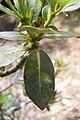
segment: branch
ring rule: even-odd
[[[11,83],[11,84],[2,90],[1,89],[0,94],[4,92],[14,85],[14,83]]]
[[[24,64],[27,58],[27,56],[30,54],[26,53],[28,54],[25,54],[20,62],[14,67],[13,67],[10,69],[6,71],[1,71],[0,73],[0,77],[4,77],[10,75],[15,72],[19,69],[22,68],[22,67]]]

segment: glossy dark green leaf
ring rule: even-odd
[[[25,89],[30,99],[42,110],[45,108],[48,103],[49,99],[52,97],[54,90],[55,86],[54,77],[54,68],[52,63],[50,59],[47,54],[43,51],[41,50],[39,51],[33,50],[29,56],[26,62],[24,72],[24,79]]]
[[[7,31],[5,32],[0,32],[0,37],[1,39],[12,40],[16,41],[19,40],[26,40],[26,35],[24,35],[24,34],[20,32],[15,32]]]
[[[54,104],[56,101],[56,95],[57,91],[54,91],[53,95],[50,99],[48,103],[48,106],[50,104]]]

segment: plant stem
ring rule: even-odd
[[[51,13],[48,18],[44,25],[45,28],[50,24],[55,16],[55,14],[53,13]]]

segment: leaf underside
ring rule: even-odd
[[[80,2],[76,2],[74,3],[66,6],[60,11],[65,12],[72,11],[76,10],[80,8]]]
[[[24,79],[25,89],[30,99],[42,110],[45,108],[48,103],[49,99],[52,97],[54,90],[55,86],[54,79],[54,68],[52,63],[50,59],[46,53],[44,51],[40,50],[38,56],[40,53],[40,57],[38,58],[36,57],[38,57],[36,51],[37,50],[33,50],[29,56],[26,62],[24,72]],[[38,67],[38,60],[40,58],[40,64]],[[40,74],[39,72],[40,70]]]
[[[22,34],[24,33],[19,32],[15,32],[11,31],[13,32],[9,31],[8,32],[6,31],[4,32],[0,32],[0,38],[2,39],[11,40],[9,41],[13,40],[12,41],[22,40],[26,40],[26,35]]]
[[[16,47],[14,46],[9,46],[5,45],[5,46],[0,47],[0,67],[9,65],[10,64],[19,58],[25,53],[24,46],[20,45]]]
[[[48,38],[52,39],[63,38],[63,39],[66,38],[66,39],[72,37],[76,36],[75,35],[74,33],[63,31],[54,31],[52,32],[51,30],[51,33],[45,33],[43,36],[43,38]]]

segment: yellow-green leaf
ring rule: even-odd
[[[4,105],[7,104],[7,103],[10,99],[10,102],[13,96],[11,93],[7,93],[5,94],[1,94],[0,97],[0,112],[2,110]],[[8,104],[10,104],[9,102]]]

